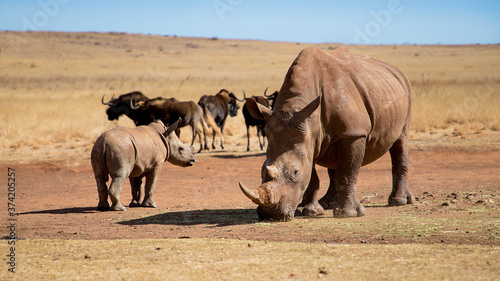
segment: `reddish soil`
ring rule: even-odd
[[[159,208],[129,208],[124,212],[99,212],[95,210],[97,203],[97,191],[89,160],[72,163],[50,162],[23,164],[0,164],[2,182],[7,183],[7,167],[15,168],[16,174],[16,190],[15,207],[18,214],[17,228],[18,238],[83,239],[159,238],[221,238],[284,241],[343,243],[456,243],[500,245],[500,151],[467,152],[463,151],[411,151],[410,189],[417,198],[417,204],[398,207],[385,207],[391,184],[390,160],[387,155],[369,166],[363,167],[359,177],[357,195],[366,207],[366,216],[358,218],[333,219],[331,210],[317,220],[297,218],[290,222],[259,223],[254,204],[243,195],[238,187],[238,180],[242,180],[247,186],[256,187],[260,182],[260,168],[265,158],[263,153],[234,154],[228,153],[206,153],[197,155],[197,162],[193,167],[181,168],[165,163],[158,181],[154,198]],[[380,227],[384,227],[390,218],[403,214],[423,219],[423,222],[408,220],[408,224],[431,224],[453,219],[466,224],[455,225],[445,223],[429,235],[424,235],[417,240],[410,235],[398,235],[380,236]],[[326,169],[319,167],[321,192],[325,192],[329,182]],[[123,187],[121,195],[122,203],[127,206],[131,199],[130,187],[127,182]],[[321,231],[321,227],[331,228],[335,231]],[[2,218],[7,214],[7,208],[3,207]],[[8,201],[4,191],[1,202]],[[478,230],[477,225],[488,224]]]

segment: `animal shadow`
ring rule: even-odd
[[[52,209],[36,211],[34,211],[19,213],[19,215],[32,214],[58,214],[79,213],[93,213],[97,212],[95,207],[72,207],[72,208]]]
[[[253,224],[259,221],[255,209],[218,209],[212,210],[207,209],[203,210],[197,210],[177,212],[170,212],[126,221],[118,222],[118,224],[127,225],[142,225],[149,224],[172,225],[182,225],[184,226],[205,224],[210,225],[215,225],[212,227],[219,227],[235,225]]]

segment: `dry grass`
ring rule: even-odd
[[[79,240],[26,240],[17,242],[18,270],[14,275],[4,270],[0,273],[1,280],[14,276],[19,280],[96,280],[100,279],[113,280],[259,280],[310,280],[322,277],[328,280],[494,280],[500,278],[500,254],[497,247],[472,245],[354,245],[291,243],[215,239],[174,239],[144,240],[103,240],[99,241]],[[6,252],[5,243],[1,243],[2,252]],[[435,261],[447,261],[442,263]]]
[[[215,94],[220,88],[227,88],[241,97],[243,88],[248,95],[260,95],[267,86],[271,91],[278,90],[289,66],[298,53],[306,44],[168,37],[122,34],[100,34],[44,33],[32,32],[24,33],[0,32],[1,63],[0,70],[0,151],[12,161],[24,161],[63,157],[80,157],[87,154],[94,140],[104,131],[116,125],[133,126],[125,116],[117,122],[107,122],[104,106],[99,103],[103,93],[110,97],[139,89],[151,97],[162,96],[197,101],[202,94]],[[363,53],[397,65],[406,72],[412,82],[414,91],[413,120],[413,133],[440,134],[444,137],[468,137],[472,135],[500,135],[500,71],[499,46],[346,46],[355,52]],[[237,117],[229,120],[226,128],[228,149],[236,151],[245,150],[246,135],[241,114]],[[326,50],[337,48],[340,44],[319,45]],[[183,141],[190,141],[190,133],[182,133]]]

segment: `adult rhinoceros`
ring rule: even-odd
[[[190,166],[194,164],[195,160],[193,148],[185,146],[178,138],[174,132],[180,122],[180,118],[167,129],[161,121],[156,121],[146,126],[141,126],[134,128],[117,127],[104,133],[96,140],[91,153],[91,161],[97,185],[99,197],[98,210],[107,210],[122,211],[126,210],[120,201],[120,194],[123,181],[128,177],[132,188],[132,200],[129,206],[134,207],[142,206],[147,207],[157,207],[152,197],[155,187],[155,183],[160,171],[162,163],[166,161],[179,166]],[[142,195],[141,188],[142,180],[145,176],[146,180],[145,185],[145,193],[143,201],[139,204]],[[108,190],[106,183],[109,179],[108,174],[112,180]],[[108,202],[108,194],[112,203],[111,208]]]
[[[335,217],[351,217],[364,215],[365,210],[356,197],[355,192],[357,178],[360,167],[376,160],[389,150],[392,161],[393,186],[388,205],[413,204],[414,198],[407,188],[408,160],[408,148],[407,148],[411,106],[411,88],[407,77],[397,67],[366,56],[351,53],[344,47],[328,53],[316,47],[308,47],[301,52],[290,67],[278,95],[273,111],[256,103],[248,107],[255,117],[262,117],[266,122],[265,130],[268,137],[267,158],[262,167],[262,185],[255,191],[246,187],[240,182],[240,187],[244,194],[259,206],[257,210],[260,217],[287,220],[293,218],[297,209],[299,214],[312,216],[324,214],[324,207],[333,208]],[[325,197],[318,202],[319,179],[315,169],[315,164],[328,168],[331,182],[330,188]]]

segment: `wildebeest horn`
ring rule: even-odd
[[[272,96],[273,95],[266,95],[266,93],[269,87],[267,87],[264,92],[264,96],[268,98]]]
[[[232,93],[229,93],[229,96],[232,97],[238,101],[243,102],[245,101],[245,99],[241,99],[241,100],[237,98],[234,94],[235,93],[230,92]]]
[[[244,95],[244,99],[243,97],[244,101],[246,99],[246,95],[244,91],[245,90],[242,90]]]
[[[103,105],[107,105],[110,106],[114,104],[112,102],[114,98],[114,93],[111,99],[106,103],[104,102],[104,98],[105,94],[103,94],[102,99],[101,101]]]
[[[134,104],[133,99],[130,99],[130,108],[136,110],[140,108],[140,106],[138,105],[134,106]]]
[[[240,188],[245,195],[253,202],[258,205],[262,205],[262,203],[260,200],[259,196],[253,191],[249,189],[240,181],[239,180],[239,184]]]

